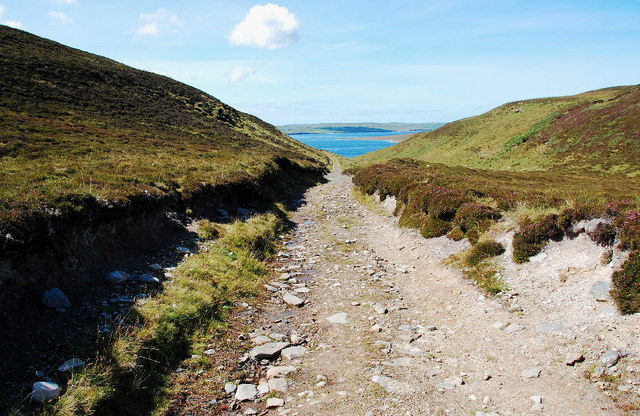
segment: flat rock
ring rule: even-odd
[[[600,364],[604,367],[607,368],[611,367],[617,364],[621,357],[620,351],[616,349],[610,349],[602,355],[599,359]]]
[[[390,393],[400,393],[407,392],[409,389],[406,383],[401,382],[393,379],[389,377],[376,375],[372,377],[371,381],[378,384],[382,388],[386,391]]]
[[[83,366],[85,363],[84,361],[78,358],[73,358],[71,359],[66,361],[61,365],[58,367],[58,371],[63,372],[67,372],[72,371],[72,370]]]
[[[603,281],[598,281],[591,286],[590,291],[591,294],[596,301],[600,301],[602,302],[612,300],[609,293],[610,289],[610,283]]]
[[[302,357],[306,354],[307,350],[305,347],[301,346],[292,346],[294,347],[289,347],[284,349],[281,351],[281,355],[284,359],[291,360]]]
[[[41,296],[41,300],[45,307],[56,309],[61,308],[65,309],[71,307],[71,303],[64,293],[58,288],[53,288],[43,292]]]
[[[251,342],[255,345],[263,345],[265,344],[273,341],[272,339],[268,337],[263,335],[259,335],[251,339]]]
[[[529,369],[523,370],[521,373],[522,378],[527,379],[536,378],[540,377],[541,372],[541,368],[531,368]]]
[[[558,333],[563,331],[564,329],[563,325],[561,324],[550,322],[541,322],[536,325],[536,332],[541,333],[554,333],[554,332]]]
[[[266,404],[266,408],[278,408],[283,406],[285,402],[283,399],[273,397],[268,399]]]
[[[104,275],[104,280],[105,280],[110,283],[115,284],[120,284],[125,282],[128,278],[128,274],[122,271],[113,271]]]
[[[287,366],[280,366],[270,367],[267,371],[266,375],[267,379],[284,377],[288,375],[296,372],[298,370],[293,366],[289,365]]]
[[[241,384],[237,387],[235,395],[235,399],[241,402],[244,401],[250,401],[255,399],[258,393],[255,385],[251,384]]]
[[[290,345],[285,342],[273,342],[254,347],[250,352],[250,358],[254,360],[258,360],[265,359],[271,360],[277,358],[283,349],[288,347]]]
[[[572,353],[567,356],[567,357],[565,361],[565,365],[572,366],[576,364],[585,360],[585,358],[583,354],[577,353]]]
[[[269,380],[268,381],[268,386],[270,391],[273,392],[275,391],[280,392],[286,392],[287,388],[287,382],[285,378],[273,378]]]
[[[226,394],[232,394],[236,391],[237,387],[236,385],[230,382],[226,382],[228,383],[225,383],[224,388]]]
[[[524,330],[524,327],[521,325],[517,323],[512,323],[507,326],[506,327],[504,330],[506,333],[510,334],[518,332]]]
[[[160,283],[160,280],[156,277],[150,274],[146,273],[145,274],[141,274],[133,276],[132,279],[138,282],[145,283],[156,284]]]
[[[52,400],[56,398],[60,395],[61,391],[60,387],[58,384],[51,382],[35,382],[33,385],[31,395],[31,399],[36,402],[41,403]]]
[[[347,319],[347,314],[343,312],[339,313],[337,313],[325,319],[331,323],[336,324],[348,324],[349,322],[348,317]]]
[[[289,292],[286,292],[283,296],[283,301],[287,304],[291,306],[293,306],[300,307],[304,305],[305,301]]]

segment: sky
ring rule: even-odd
[[[479,114],[504,103],[522,99],[573,94],[605,87],[640,83],[640,0],[393,0],[277,0],[269,1],[221,0],[0,0],[0,22],[35,34],[142,69],[165,75],[200,89],[242,111],[251,113],[273,124],[339,122],[445,122]]]

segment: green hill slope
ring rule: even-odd
[[[412,158],[451,165],[478,168],[525,171],[555,168],[567,172],[590,171],[614,172],[635,175],[640,174],[640,86],[609,88],[566,97],[547,98],[514,102],[503,105],[484,114],[450,123],[434,131],[417,134],[400,144],[359,157],[355,161],[362,164],[385,161],[394,158]]]
[[[84,52],[5,26],[0,26],[0,203],[0,231],[4,235],[29,218],[80,212],[92,204],[101,207],[124,206],[140,199],[161,200],[166,197],[185,199],[207,187],[254,180],[285,165],[319,170],[325,162],[320,153],[287,137],[274,127],[252,116],[238,111],[201,91],[163,76],[134,69],[108,59]]]

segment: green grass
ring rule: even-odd
[[[162,405],[171,388],[167,383],[167,377],[190,353],[193,343],[203,339],[202,334],[225,320],[225,312],[237,300],[255,296],[268,274],[268,269],[264,262],[274,253],[276,238],[283,228],[283,212],[277,212],[250,218],[246,223],[237,222],[230,225],[214,224],[222,236],[205,243],[201,252],[188,258],[176,269],[174,282],[165,284],[162,292],[131,312],[126,322],[104,341],[102,350],[92,362],[72,376],[59,400],[44,407],[41,415],[60,416],[87,414],[106,415],[110,414],[127,415],[147,414]],[[16,409],[15,415],[24,414]]]
[[[34,238],[50,218],[75,221],[86,213],[104,209],[124,209],[163,204],[182,199],[187,202],[195,195],[218,186],[241,183],[257,183],[261,179],[292,168],[312,170],[322,169],[329,160],[319,152],[289,138],[272,126],[250,115],[238,111],[201,91],[163,76],[133,69],[114,61],[64,46],[6,26],[0,26],[0,198],[0,235],[12,234],[12,242]]]
[[[640,172],[640,86],[628,86],[603,89],[572,96],[527,100],[505,104],[481,115],[452,122],[431,132],[419,133],[396,145],[355,158],[354,163],[362,165],[387,161],[396,158],[410,158],[456,166],[484,169],[519,171],[553,170],[564,173],[602,172],[637,176]]]

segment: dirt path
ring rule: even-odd
[[[498,300],[486,297],[461,277],[459,272],[444,265],[442,260],[463,248],[465,243],[446,240],[428,241],[411,231],[397,228],[393,219],[373,212],[354,200],[350,178],[333,171],[327,183],[309,190],[306,195],[306,204],[292,215],[298,226],[287,238],[286,251],[280,254],[279,271],[282,275],[268,287],[273,293],[262,327],[250,334],[256,345],[289,336],[293,343],[301,345],[298,335],[305,339],[304,347],[286,351],[276,369],[271,371],[271,394],[286,400],[274,413],[286,415],[535,415],[622,415],[606,395],[582,376],[588,364],[565,365],[566,355],[578,351],[571,333],[540,329],[545,313],[531,308],[526,313],[510,312]],[[287,305],[282,299],[286,292],[306,301],[302,307]],[[242,402],[238,415],[250,408],[265,407],[254,402]]]

